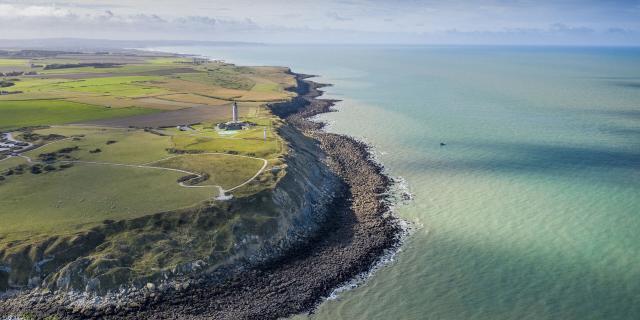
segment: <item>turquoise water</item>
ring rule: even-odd
[[[163,48],[172,51],[197,53],[242,64],[290,65],[294,71],[321,75],[319,80],[335,84],[326,95],[344,100],[337,107],[341,112],[321,116],[331,123],[329,130],[361,137],[375,146],[379,157],[392,175],[404,177],[416,200],[397,209],[400,216],[420,225],[391,265],[384,268],[363,285],[321,305],[311,319],[640,319],[640,49],[465,47],[303,46],[267,46],[259,47],[215,47]]]

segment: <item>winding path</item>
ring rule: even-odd
[[[223,153],[200,153],[196,154],[189,154],[172,156],[138,165],[132,164],[126,164],[106,162],[87,161],[77,160],[64,160],[59,162],[70,163],[75,163],[114,166],[165,170],[197,176],[187,181],[203,177],[203,175],[199,173],[178,169],[154,166],[151,166],[151,164],[178,157],[186,156],[209,155],[218,155],[238,157],[260,160],[263,161],[262,167],[249,179],[238,185],[226,190],[221,186],[217,185],[189,185],[185,184],[186,181],[178,183],[180,186],[188,188],[217,188],[219,191],[219,196],[215,199],[222,200],[227,200],[232,197],[226,195],[226,193],[239,189],[252,181],[260,175],[264,171],[268,164],[267,160],[263,158]],[[64,138],[43,145],[33,149],[27,149],[32,146],[32,144],[14,156],[9,156],[0,160],[0,162],[8,159],[12,157],[22,157],[29,163],[35,163],[40,161],[35,161],[22,153],[29,151],[34,151],[54,143],[70,139],[72,138]],[[9,139],[13,138],[8,133]]]

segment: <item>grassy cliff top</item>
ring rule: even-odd
[[[34,248],[47,248],[62,241],[72,243],[79,236],[113,221],[131,221],[163,212],[178,212],[183,209],[217,205],[219,196],[247,197],[274,186],[283,173],[286,144],[276,133],[281,121],[270,113],[265,103],[290,99],[294,94],[285,89],[295,85],[295,80],[285,67],[241,67],[221,62],[175,56],[96,54],[55,54],[44,58],[18,59],[0,57],[0,92],[0,132],[10,133],[15,140],[31,144],[27,149],[0,149],[0,231],[0,266],[11,264],[21,252],[32,252],[25,259],[43,258],[42,251],[31,258]],[[240,120],[252,124],[243,130],[229,131],[218,129],[215,124],[231,120],[231,104],[235,101],[239,105]],[[226,236],[235,222],[218,219],[218,224],[226,228],[210,241],[220,241],[219,247],[228,248],[234,240]],[[154,269],[183,261],[177,256],[163,251],[164,263],[153,262]],[[257,215],[243,217],[259,224],[270,219]],[[129,237],[125,230],[107,237]],[[136,262],[136,268],[144,269],[146,258]],[[103,245],[99,250],[109,256],[109,246]],[[148,234],[160,231],[151,226]]]

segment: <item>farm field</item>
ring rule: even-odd
[[[133,107],[127,108],[108,108],[60,100],[29,100],[27,101],[0,101],[0,130],[13,129],[23,127],[60,124],[87,121],[106,118],[117,118],[159,112],[157,110]]]

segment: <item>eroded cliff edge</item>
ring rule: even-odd
[[[200,210],[196,213],[179,213],[179,217],[190,216],[194,228],[210,225],[212,220],[221,221],[223,211],[227,221],[241,219],[254,213],[273,218],[271,223],[257,225],[250,221],[242,221],[228,229],[238,231],[233,250],[213,261],[198,262],[185,272],[160,273],[137,281],[135,289],[98,299],[80,294],[54,294],[50,291],[36,290],[0,301],[0,314],[29,311],[39,316],[55,314],[64,318],[104,317],[109,318],[155,318],[274,319],[310,310],[339,285],[368,270],[389,249],[397,245],[400,228],[395,218],[389,214],[388,193],[391,182],[377,163],[371,160],[368,146],[351,138],[320,131],[322,124],[309,121],[308,117],[330,110],[334,101],[318,99],[321,85],[305,80],[305,75],[297,75],[298,97],[289,102],[272,105],[272,111],[288,122],[279,132],[289,143],[293,151],[287,160],[287,173],[274,190],[233,202],[224,208]],[[91,282],[84,276],[79,278],[79,288]],[[153,222],[138,223],[144,228]],[[141,285],[152,280],[152,285]]]

